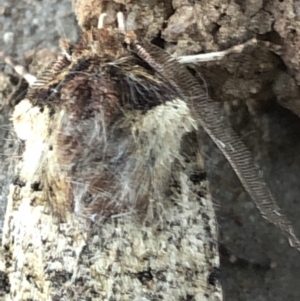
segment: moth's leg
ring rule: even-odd
[[[279,55],[282,49],[281,45],[271,43],[267,41],[261,41],[254,38],[253,38],[242,44],[237,45],[225,50],[216,52],[206,53],[194,55],[189,55],[176,57],[176,59],[179,63],[186,64],[190,64],[202,62],[213,61],[221,60],[222,59],[226,56],[232,53],[241,53],[246,47],[259,44],[262,44],[267,47],[272,51]]]
[[[192,55],[180,56],[176,58],[178,62],[183,64],[196,63],[203,62],[220,60],[222,59],[229,54],[234,53],[240,53],[247,47],[251,45],[256,45],[258,41],[254,38],[242,44],[234,46],[226,50],[222,51]]]
[[[5,63],[9,65],[22,77],[28,82],[29,86],[31,86],[36,82],[37,78],[26,71],[25,67],[19,64],[15,64],[10,56],[6,56],[4,59]]]

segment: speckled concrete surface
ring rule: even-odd
[[[285,238],[280,231],[263,219],[248,196],[244,191],[229,165],[209,140],[204,137],[202,144],[207,155],[207,167],[220,227],[220,240],[223,246],[222,278],[225,300],[274,301],[289,300],[300,300],[300,253],[289,247]],[[263,168],[265,175],[278,202],[293,222],[296,232],[300,235],[300,163],[300,142],[299,137],[300,119],[273,101],[269,101],[255,116],[251,115],[246,104],[240,102],[235,106],[231,106],[229,111],[233,124],[254,153]],[[36,1],[32,0],[20,1],[11,0],[0,2],[0,37],[2,41],[0,49],[22,61],[22,56],[26,51],[47,48],[51,50],[57,50],[59,37],[67,37],[72,40],[76,38],[78,31],[69,1]],[[246,96],[225,92],[220,97],[220,87],[223,82],[222,71],[217,64],[209,63],[200,68],[207,80],[211,94],[216,98],[241,98]],[[254,54],[250,51],[244,54],[231,56],[226,63],[233,69],[231,74],[224,73],[226,78],[240,72],[240,81],[233,77],[231,86],[227,84],[234,91],[242,91],[238,83],[241,83]],[[254,14],[263,1],[229,1],[214,0],[217,6],[231,2],[233,7],[240,4],[249,15]],[[284,63],[276,56],[273,61],[261,52],[262,63],[272,64],[271,73],[286,69]],[[218,44],[234,43],[240,32],[232,32],[232,41],[229,30],[226,34],[220,31]],[[262,98],[272,99],[275,95],[270,95],[271,84],[266,81],[261,81]],[[271,18],[268,13],[264,19],[259,13],[254,16],[267,21],[258,31],[269,30]],[[190,1],[173,1],[173,8],[182,11],[187,8],[181,8],[184,2],[190,6]],[[216,50],[215,39],[206,43],[212,50]],[[184,49],[184,39],[180,36],[180,45],[178,53]],[[164,31],[164,39],[170,38],[170,31]],[[256,30],[254,21],[251,27],[242,30]],[[238,21],[247,23],[242,13]],[[1,62],[1,71],[5,71],[6,66]],[[257,74],[257,77],[269,77],[269,75]],[[169,49],[174,49],[174,45],[168,44]],[[7,124],[7,118],[3,117],[3,123]],[[193,49],[198,48],[195,43]],[[198,50],[207,50],[200,47]],[[225,253],[230,250],[230,255]]]

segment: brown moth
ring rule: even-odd
[[[147,42],[139,42],[134,33],[126,33],[123,25],[117,31],[100,28],[85,32],[77,44],[72,45],[64,41],[61,46],[64,53],[32,88],[26,97],[31,104],[49,112],[49,116],[56,116],[46,121],[52,123],[51,132],[44,134],[52,155],[47,154],[48,158],[39,158],[44,164],[38,168],[47,170],[47,174],[42,185],[49,194],[50,204],[59,216],[66,210],[72,210],[83,215],[93,216],[97,214],[102,217],[132,210],[146,213],[151,195],[164,195],[173,163],[181,147],[181,139],[188,132],[196,130],[198,125],[202,126],[226,157],[263,216],[284,231],[293,246],[299,249],[300,243],[289,222],[280,211],[268,187],[255,164],[250,153],[232,129],[224,114],[217,104],[208,97],[206,91],[196,78],[181,64],[158,47]],[[171,106],[170,111],[161,114],[174,116],[174,109],[183,105],[186,109],[184,116],[178,119],[176,125],[173,117],[165,117],[175,127],[166,132],[166,125],[152,117],[146,118],[150,111],[162,104]],[[99,150],[85,157],[82,152],[95,149]],[[24,130],[23,124],[16,123],[16,129]],[[146,122],[149,128],[143,131],[141,124]],[[50,165],[57,167],[49,169],[49,160],[54,160]],[[101,28],[104,20],[101,16],[99,23]],[[95,166],[92,171],[84,166]],[[124,24],[124,20],[119,20],[119,24]],[[17,108],[14,116],[19,116]],[[52,189],[55,187],[65,187],[62,189]],[[54,114],[58,110],[63,113]],[[54,195],[56,190],[60,195]]]
[[[25,99],[17,105],[12,117],[16,134],[22,142],[20,150],[22,157],[15,170],[20,184],[13,187],[7,216],[4,243],[8,250],[7,261],[13,266],[10,276],[11,284],[10,299],[21,300],[33,299],[46,300],[85,300],[86,295],[103,300],[134,300],[138,301],[157,300],[222,300],[220,284],[214,279],[219,267],[217,252],[217,230],[212,204],[203,197],[207,191],[205,177],[201,173],[202,163],[197,146],[197,128],[202,126],[226,157],[264,217],[278,226],[286,233],[294,247],[299,248],[299,242],[288,220],[282,215],[249,152],[230,126],[217,104],[210,99],[199,81],[183,65],[159,48],[147,42],[139,41],[134,33],[126,32],[123,17],[119,14],[119,29],[104,28],[104,14],[101,14],[97,28],[86,30],[76,44],[61,42],[62,54],[32,86]],[[89,241],[81,227],[83,222],[90,223],[93,241]],[[46,258],[47,266],[33,265],[33,257]],[[17,258],[19,244],[25,249],[26,258]],[[81,291],[81,282],[88,284],[89,292]],[[21,291],[15,279],[23,284]],[[24,213],[28,220],[19,217]],[[21,266],[22,273],[15,267]],[[61,281],[61,274],[67,280]]]

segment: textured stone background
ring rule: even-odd
[[[223,103],[234,127],[252,151],[263,170],[277,201],[293,222],[296,231],[300,236],[300,155],[299,131],[300,119],[295,115],[300,113],[299,107],[300,62],[299,58],[300,34],[300,1],[284,0],[164,0],[142,1],[116,0],[117,4],[108,1],[107,9],[127,9],[131,27],[142,35],[153,39],[169,51],[178,55],[221,50],[246,41],[255,36],[262,42],[249,47],[241,54],[233,54],[219,62],[202,63],[198,69],[206,80],[210,94],[215,100]],[[220,153],[204,135],[200,145],[207,159],[207,167],[220,227],[220,241],[222,245],[222,281],[226,300],[300,300],[300,253],[290,248],[284,236],[274,226],[263,220],[226,161]],[[2,0],[0,4],[0,50],[15,57],[20,63],[25,63],[34,74],[57,49],[59,37],[67,37],[72,40],[76,39],[78,31],[69,1]],[[1,144],[8,143],[5,139],[9,111],[7,100],[20,83],[15,73],[0,59]],[[1,180],[2,196],[5,191],[4,185],[9,177],[2,173]],[[294,114],[285,108],[293,110]],[[5,164],[0,167],[5,170]],[[0,199],[5,204],[5,198]]]

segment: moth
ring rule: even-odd
[[[157,72],[151,65],[154,61],[143,51],[141,58],[136,48],[134,32],[126,32],[122,13],[118,14],[119,28],[106,28],[101,13],[98,27],[85,31],[75,45],[62,40],[62,54],[31,87],[27,95],[15,108],[12,117],[15,132],[19,140],[19,158],[15,171],[16,178],[11,187],[5,220],[3,242],[4,271],[8,300],[85,300],[89,298],[99,300],[133,300],[137,301],[158,300],[222,300],[222,294],[219,279],[219,261],[217,239],[217,228],[212,203],[207,192],[207,183],[199,151],[192,145],[197,145],[196,129],[198,125],[182,95],[164,75]]]
[[[170,171],[180,149],[183,136],[192,132],[197,132],[198,125],[202,127],[216,144],[227,159],[264,218],[278,226],[288,237],[292,246],[298,249],[300,244],[289,221],[281,212],[259,170],[254,163],[252,156],[241,140],[231,128],[229,123],[217,104],[209,98],[204,87],[189,71],[183,63],[190,62],[186,59],[176,60],[157,46],[145,41],[140,42],[133,32],[126,32],[122,14],[119,14],[119,30],[103,28],[104,14],[100,18],[98,27],[84,33],[76,44],[71,44],[66,41],[61,42],[62,54],[32,87],[24,100],[16,108],[13,117],[15,129],[19,138],[26,141],[25,158],[27,149],[32,148],[38,149],[40,154],[33,160],[28,167],[22,168],[27,178],[29,173],[34,183],[36,174],[41,173],[47,174],[41,185],[49,195],[50,203],[56,213],[61,217],[70,210],[93,219],[127,212],[137,212],[146,214],[151,196],[161,196],[167,193],[164,189],[170,176]],[[47,110],[49,118],[43,122],[45,127],[38,130],[39,136],[31,134],[35,124],[28,121],[39,118],[39,112]],[[153,108],[159,109],[162,104],[164,109],[158,114],[162,120],[150,113]],[[42,150],[47,139],[47,152]],[[36,144],[33,148],[30,143]]]
[[[282,215],[249,152],[231,127],[216,103],[209,98],[203,84],[183,63],[190,60],[173,58],[158,47],[146,41],[140,41],[134,33],[126,31],[123,14],[118,13],[118,28],[105,28],[105,14],[100,14],[98,27],[85,31],[77,43],[61,42],[62,52],[58,58],[31,87],[27,95],[15,108],[12,118],[15,132],[20,141],[19,153],[21,158],[16,167],[16,178],[11,193],[4,240],[5,267],[10,281],[9,297],[14,300],[84,300],[95,298],[99,300],[133,300],[137,301],[160,300],[223,300],[218,280],[217,231],[212,204],[207,197],[207,184],[201,172],[201,160],[197,146],[199,126],[203,127],[224,154],[263,215],[283,230],[297,249],[299,243],[288,220]],[[78,227],[87,222],[92,231],[91,240],[84,240]],[[43,211],[48,206],[50,211]]]

